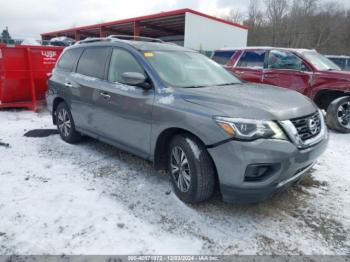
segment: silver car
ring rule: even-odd
[[[322,112],[306,97],[296,92],[271,86],[245,83],[208,58],[192,50],[159,41],[145,39],[127,40],[113,37],[82,41],[64,50],[49,80],[49,89],[47,93],[47,105],[53,116],[53,122],[58,128],[61,138],[68,143],[77,143],[83,134],[110,144],[143,158],[153,161],[156,168],[168,170],[176,194],[183,202],[196,203],[209,199],[213,194],[215,189],[219,189],[225,201],[242,203],[261,201],[301,180],[326,148],[328,140],[327,130]]]

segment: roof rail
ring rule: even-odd
[[[167,43],[162,40],[157,38],[146,37],[127,35],[110,35],[107,37],[90,37],[76,42],[75,45],[79,44],[88,43],[98,42],[105,41],[116,41],[120,40],[120,41],[124,40],[135,41],[144,41],[162,43]]]
[[[90,43],[102,41],[110,41],[110,39],[106,38],[100,38],[96,37],[94,38],[87,38],[83,40],[78,41],[74,44],[78,45],[76,44]]]
[[[127,40],[136,41],[146,41],[153,42],[164,43],[164,41],[158,38],[144,37],[140,36],[126,35],[110,35],[106,38],[109,39]]]

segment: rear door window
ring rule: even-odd
[[[105,68],[110,49],[106,47],[93,47],[89,48],[86,48],[83,53],[78,63],[77,72],[83,75],[94,77],[101,79],[104,79]]]
[[[271,50],[269,53],[268,64],[268,68],[270,69],[274,69],[295,70],[302,70],[303,66],[303,62],[302,59],[290,52],[285,51],[281,50]]]
[[[63,69],[68,71],[72,71],[76,64],[76,63],[80,56],[83,50],[82,48],[73,48],[75,49],[70,49],[63,53],[62,57],[60,59],[57,64],[58,68]]]
[[[136,72],[140,73],[145,74],[144,70],[132,54],[127,51],[123,49],[118,48],[114,48],[112,53],[108,74],[108,80],[111,82],[116,82],[121,83],[123,82],[122,78],[122,74],[126,72]]]
[[[262,50],[254,50],[250,51],[245,51],[238,62],[237,66],[240,67],[253,68],[260,69],[264,68],[264,66],[265,56],[266,52]]]
[[[224,65],[225,65],[229,62],[233,55],[234,55],[235,51],[216,51],[212,57],[213,60],[219,64]]]

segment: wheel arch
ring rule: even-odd
[[[53,102],[52,109],[52,116],[53,124],[56,125],[57,123],[56,114],[56,110],[58,106],[61,102],[65,102],[65,100],[61,97],[56,97]]]
[[[171,127],[164,130],[158,135],[157,140],[154,147],[154,152],[153,157],[154,165],[156,169],[165,170],[167,165],[167,152],[169,144],[169,143],[174,136],[183,134],[188,136],[192,138],[197,142],[202,144],[205,148],[206,147],[205,143],[203,141],[200,137],[193,133],[185,129],[176,127]],[[214,165],[215,167],[215,164],[213,160]]]
[[[331,102],[340,97],[345,96],[350,96],[350,93],[345,93],[347,92],[343,91],[332,89],[323,89],[319,91],[318,91],[314,97],[314,101],[319,108],[326,110],[331,103]]]
[[[206,148],[207,148],[205,144],[201,138],[193,133],[185,129],[176,127],[171,127],[173,128],[168,128],[162,131],[159,135],[156,142],[154,151],[153,160],[154,165],[155,169],[160,170],[167,170],[168,148],[169,144],[172,138],[178,135],[184,134],[184,135],[188,136],[197,142],[202,144]],[[218,190],[219,180],[216,165],[212,157],[208,151],[208,154],[213,164],[214,169],[215,173],[215,186]]]

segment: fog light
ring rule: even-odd
[[[249,182],[256,182],[261,181],[269,177],[279,169],[280,165],[281,164],[251,164],[253,165],[249,165],[246,170],[245,175],[244,181]]]

